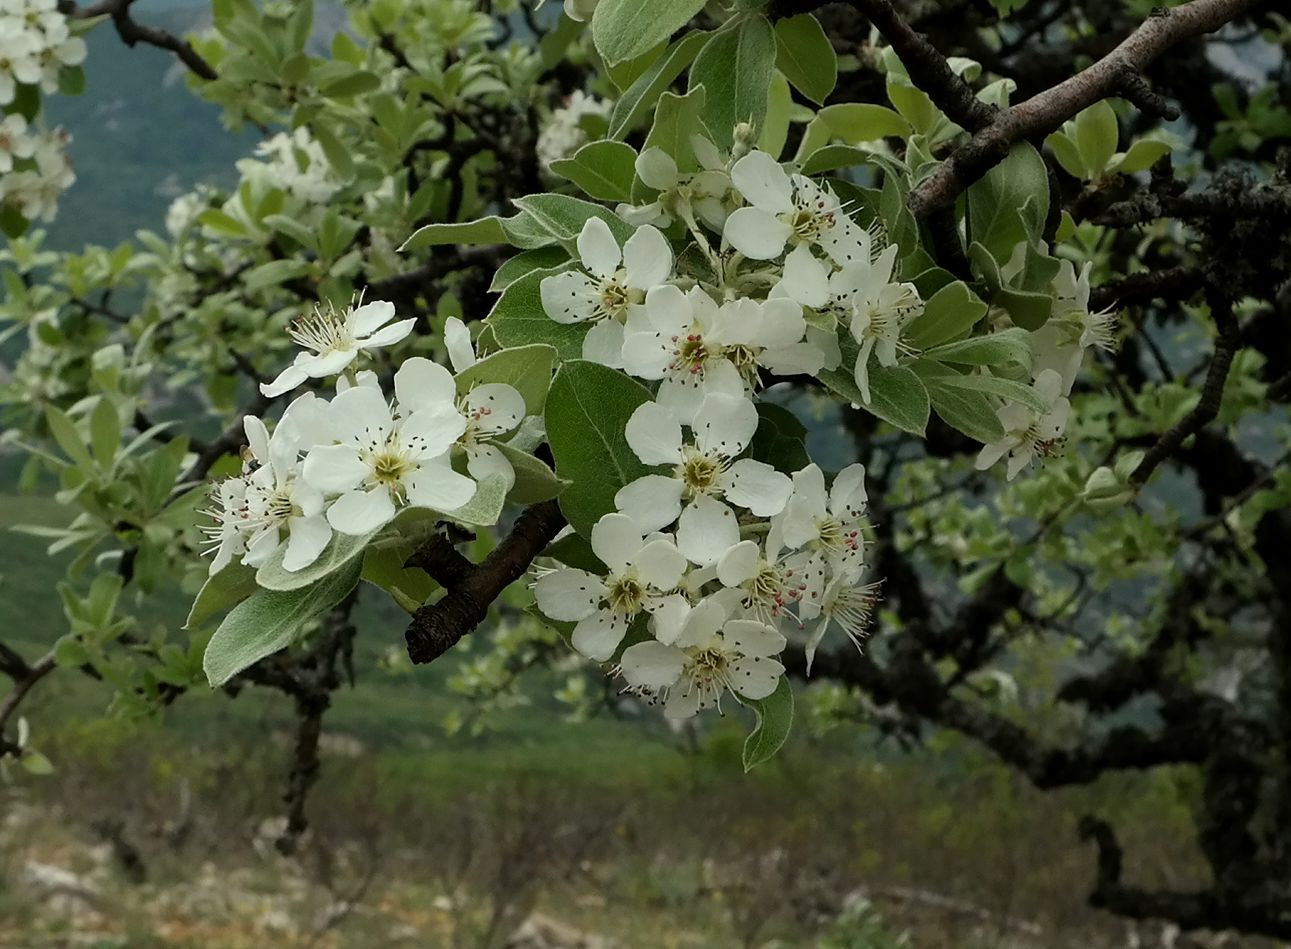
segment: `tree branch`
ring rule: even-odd
[[[60,9],[71,19],[86,19],[104,15],[110,16],[118,34],[125,45],[132,48],[140,42],[171,52],[194,74],[206,80],[217,80],[219,76],[212,66],[186,41],[166,31],[138,23],[130,16],[129,8],[136,0],[101,0],[87,7],[78,7],[74,4],[60,4]]]
[[[1120,94],[1144,103],[1143,86],[1126,80],[1128,75],[1136,75],[1168,48],[1185,39],[1212,32],[1249,10],[1258,0],[1193,0],[1177,8],[1158,10],[1107,56],[1056,86],[1002,112],[957,150],[909,194],[908,205],[917,219],[923,219],[938,209],[952,206],[958,195],[1006,157],[1013,145],[1021,141],[1039,139],[1057,130],[1064,122],[1100,100]],[[1161,103],[1158,96],[1150,103],[1154,111],[1160,111]]]
[[[520,577],[565,525],[564,517],[555,501],[546,501],[528,508],[520,515],[508,536],[479,565],[472,565],[458,554],[454,557],[437,548],[452,545],[444,538],[436,538],[415,554],[412,562],[428,570],[433,578],[446,587],[446,593],[433,604],[421,607],[414,615],[405,634],[408,653],[414,664],[430,663],[472,631],[486,618],[490,605],[509,585]]]

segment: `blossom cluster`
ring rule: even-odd
[[[541,167],[548,168],[553,162],[572,156],[579,148],[590,140],[584,124],[590,120],[600,122],[603,129],[607,124],[612,110],[610,102],[576,89],[552,112],[540,131],[536,146],[536,153]]]
[[[512,386],[502,383],[480,384],[461,396],[451,371],[421,356],[405,360],[394,375],[392,400],[370,370],[356,371],[355,364],[364,351],[402,341],[413,329],[414,319],[391,322],[396,313],[392,304],[374,301],[339,312],[319,310],[295,323],[289,332],[305,351],[274,382],[261,387],[267,395],[281,395],[308,381],[337,376],[337,395],[329,401],[310,390],[290,402],[271,434],[263,421],[250,415],[244,421],[248,445],[241,475],[218,482],[212,490],[212,575],[237,558],[250,567],[262,567],[285,543],[281,567],[294,573],[314,563],[336,533],[365,538],[386,526],[405,508],[427,508],[450,516],[474,498],[478,481],[496,474],[514,480],[512,466],[494,444],[517,430],[525,416],[525,401]],[[457,458],[464,459],[465,473],[454,468]]]
[[[241,159],[235,164],[243,179],[270,188],[276,188],[309,204],[326,204],[341,187],[321,146],[306,127],[302,126],[289,133],[280,132],[257,145],[254,158]]]
[[[0,120],[0,203],[15,206],[25,219],[51,221],[56,215],[59,198],[76,180],[66,149],[70,137],[61,129],[47,130],[38,123],[29,123],[21,114],[11,113]]]
[[[67,17],[58,10],[56,0],[0,0],[0,105],[8,105],[14,101],[19,85],[38,86],[47,94],[58,91],[60,73],[64,67],[80,65],[87,56],[87,45],[81,37],[72,35]]]

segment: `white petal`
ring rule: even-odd
[[[449,317],[445,322],[444,339],[449,360],[454,372],[460,373],[474,365],[476,361],[475,353],[469,330],[461,320],[455,317]]]
[[[410,318],[390,325],[381,329],[366,339],[360,342],[360,348],[364,350],[391,345],[401,341],[411,333],[416,323],[415,319]]]
[[[808,245],[802,244],[787,255],[784,266],[784,275],[780,285],[789,297],[806,306],[817,308],[825,306],[829,299],[829,290],[828,271],[824,263],[815,257]]]
[[[702,695],[698,687],[688,681],[683,681],[674,686],[670,691],[664,707],[665,717],[676,720],[690,718],[696,715],[700,708]]]
[[[815,516],[824,516],[827,512],[827,497],[823,473],[819,466],[813,463],[793,474],[794,494],[807,505],[807,509]]]
[[[774,692],[784,674],[784,667],[780,662],[774,659],[759,657],[743,657],[731,663],[730,672],[731,681],[735,691],[746,698],[758,700],[766,698]]]
[[[263,421],[256,416],[248,415],[243,418],[243,426],[250,451],[257,461],[262,464],[267,464],[270,459],[270,440],[268,431]]]
[[[513,386],[505,383],[486,383],[473,388],[463,402],[468,415],[476,419],[476,430],[486,436],[498,435],[514,430],[526,416],[526,406],[523,398]]]
[[[691,562],[701,566],[716,564],[727,551],[739,542],[739,527],[733,512],[726,504],[701,494],[688,505],[679,518],[677,533],[677,546]]]
[[[673,264],[672,250],[666,238],[653,226],[640,227],[623,247],[623,258],[627,273],[627,283],[630,287],[645,291],[661,284],[670,276]]]
[[[477,484],[473,479],[452,470],[445,455],[441,460],[423,464],[414,472],[405,478],[403,483],[406,490],[408,504],[414,507],[427,508],[445,513],[451,513],[471,501],[477,489]]]
[[[574,648],[585,656],[596,661],[606,661],[611,658],[626,633],[628,622],[622,615],[603,609],[579,621],[571,637]]]
[[[671,594],[656,599],[647,606],[651,614],[651,628],[654,636],[660,643],[671,644],[676,640],[691,609],[689,602],[682,594]]]
[[[534,584],[533,591],[539,611],[554,621],[577,622],[595,613],[604,591],[601,579],[581,569],[563,568],[543,575]]]
[[[309,517],[297,517],[289,520],[289,540],[283,562],[284,569],[290,572],[298,571],[311,564],[317,559],[332,537],[332,529],[326,518],[322,514]]]
[[[625,428],[625,435],[629,446],[643,463],[649,465],[675,464],[681,461],[682,435],[680,422],[668,409],[656,402],[645,402],[640,405],[629,418]]]
[[[394,377],[396,398],[401,408],[409,412],[415,412],[420,409],[441,407],[454,404],[457,390],[452,374],[448,369],[424,357],[412,357],[404,361]]]
[[[730,245],[750,259],[759,260],[772,260],[782,253],[792,231],[791,227],[765,211],[755,208],[747,207],[738,209],[729,216],[724,227],[724,238]]]
[[[777,655],[783,651],[787,644],[785,637],[773,627],[756,620],[732,620],[724,625],[723,635],[727,642],[746,656],[758,656],[767,657]]]
[[[284,369],[272,382],[260,384],[261,394],[267,398],[274,398],[294,389],[306,381],[309,377],[309,373],[299,366],[293,364]]]
[[[333,528],[342,533],[359,536],[378,530],[394,517],[396,510],[388,492],[383,488],[377,488],[367,492],[354,491],[343,495],[328,508],[327,519]]]
[[[751,459],[743,459],[734,463],[724,477],[725,495],[729,501],[747,509],[759,517],[771,517],[783,510],[793,490],[791,479],[768,464]]]
[[[625,680],[632,686],[652,690],[662,689],[675,683],[681,676],[686,657],[682,650],[657,642],[646,641],[628,647],[621,657],[620,668]]]
[[[694,299],[690,298],[677,287],[669,283],[651,288],[647,293],[644,304],[649,321],[654,330],[667,336],[683,335],[689,331],[694,320]]]
[[[346,320],[347,328],[355,338],[367,337],[394,318],[396,311],[393,303],[382,301],[374,301],[363,305],[351,311]]]
[[[793,188],[789,177],[782,166],[770,155],[764,152],[752,151],[735,163],[731,172],[732,182],[749,203],[760,209],[776,214],[791,213],[794,209],[792,198]]]
[[[466,430],[467,421],[451,403],[435,403],[426,403],[426,407],[420,408],[403,420],[398,432],[398,443],[415,461],[436,457],[447,451]]]
[[[836,514],[842,514],[853,511],[859,514],[867,505],[867,494],[865,484],[865,469],[863,464],[852,464],[840,471],[835,478],[829,492],[829,510]]]
[[[805,333],[806,325],[800,304],[788,298],[772,298],[762,304],[762,330],[756,342],[763,347],[778,348],[791,345],[800,341]]]
[[[633,560],[641,579],[660,591],[667,591],[677,587],[687,567],[687,560],[678,550],[671,540],[661,538],[646,543]]]
[[[598,217],[591,217],[586,222],[577,240],[577,247],[582,263],[593,274],[598,277],[608,277],[617,270],[622,259],[622,251],[605,221]]]
[[[653,147],[644,150],[635,160],[635,168],[638,178],[648,187],[658,191],[666,191],[676,186],[678,182],[678,168],[672,157],[661,148]]]
[[[514,467],[502,451],[493,445],[483,444],[468,450],[467,469],[472,478],[480,482],[493,475],[500,475],[505,480],[508,493],[514,485],[516,477]]]
[[[753,577],[757,571],[760,555],[758,544],[751,540],[744,540],[733,547],[717,562],[717,576],[725,587],[738,587]]]
[[[684,486],[679,479],[661,475],[648,475],[627,484],[616,493],[614,503],[617,510],[631,517],[643,534],[661,530],[673,523],[681,513],[681,498]]]
[[[607,319],[595,323],[583,339],[582,358],[613,368],[623,368],[624,326],[619,322]]]
[[[716,598],[710,597],[702,600],[689,612],[677,641],[680,646],[706,646],[726,622],[729,614],[724,604]]]
[[[719,453],[729,458],[738,456],[749,444],[757,428],[759,419],[755,406],[748,399],[715,392],[705,396],[692,424],[696,443],[705,454]]]
[[[675,347],[668,336],[657,332],[641,333],[629,333],[624,336],[622,351],[622,368],[627,374],[644,379],[660,379],[664,377],[673,358]]]
[[[360,458],[358,451],[350,445],[333,445],[314,448],[306,455],[302,471],[307,484],[323,493],[342,493],[354,490],[371,472],[370,466]]]
[[[596,285],[586,274],[576,271],[567,271],[543,279],[540,284],[540,295],[544,311],[554,321],[563,325],[586,321],[599,315],[600,307]]]
[[[358,354],[358,348],[332,349],[320,355],[304,354],[296,360],[296,364],[312,378],[322,378],[340,373],[354,361]]]
[[[621,572],[631,563],[643,546],[642,533],[631,518],[624,514],[611,513],[601,517],[593,527],[590,542],[596,556],[614,572]]]

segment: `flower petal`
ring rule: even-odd
[[[415,319],[411,318],[394,323],[379,330],[366,339],[360,341],[360,348],[364,350],[391,345],[401,341],[411,333],[416,323]]]
[[[663,643],[646,641],[628,647],[621,656],[620,667],[621,673],[631,687],[653,690],[662,689],[672,685],[681,677],[686,657],[681,650]]]
[[[447,451],[466,430],[467,424],[465,417],[450,403],[430,403],[425,407],[417,410],[403,420],[397,436],[399,445],[409,454],[412,460],[420,460],[437,457]]]
[[[651,614],[650,626],[655,637],[662,644],[671,644],[676,640],[691,609],[689,602],[682,594],[671,594],[657,599],[646,605]]]
[[[469,331],[463,322],[455,317],[449,317],[445,322],[444,339],[449,360],[454,372],[459,373],[464,371],[474,365],[476,361],[476,355]]]
[[[595,282],[584,273],[577,271],[567,271],[544,278],[540,284],[540,295],[544,311],[553,321],[563,324],[570,324],[591,320],[601,314],[601,304]]]
[[[298,387],[309,378],[309,372],[297,365],[293,364],[284,369],[271,383],[260,383],[261,394],[267,398],[275,398]]]
[[[760,657],[742,657],[733,661],[730,667],[730,679],[734,690],[745,698],[757,700],[766,698],[774,692],[785,672],[784,666],[775,659]]]
[[[643,463],[650,465],[675,464],[681,461],[682,437],[681,424],[669,410],[656,402],[643,402],[631,415],[625,427],[625,436],[629,446]]]
[[[808,245],[804,244],[796,248],[787,255],[784,265],[784,273],[780,285],[790,298],[805,306],[816,308],[824,307],[829,301],[829,274],[825,264],[814,255]]]
[[[614,320],[603,320],[595,323],[583,339],[582,358],[613,368],[623,367],[624,325]]]
[[[758,426],[759,418],[756,408],[748,399],[720,393],[713,393],[705,396],[693,422],[694,438],[700,450],[706,454],[717,453],[731,459],[741,454],[751,441]]]
[[[676,643],[684,647],[705,647],[724,625],[729,614],[724,604],[716,598],[710,597],[700,601],[688,614]]]
[[[359,457],[358,449],[350,445],[317,446],[306,455],[302,469],[303,477],[308,485],[324,493],[342,493],[352,491],[371,474],[371,467]]]
[[[420,465],[417,470],[403,480],[409,506],[431,509],[445,513],[451,513],[469,502],[475,495],[477,484],[474,480],[453,470],[448,464],[446,454],[437,459]]]
[[[571,568],[562,568],[543,575],[534,583],[533,591],[538,608],[546,617],[559,622],[577,622],[591,615],[595,612],[604,592],[604,587],[600,579],[587,571]]]
[[[290,572],[298,571],[314,563],[332,537],[332,529],[326,517],[319,515],[291,518],[288,523],[289,539],[283,562],[283,568]]]
[[[678,585],[687,567],[686,559],[669,539],[659,538],[645,544],[632,560],[642,580],[661,591],[671,590]]]
[[[622,259],[622,251],[605,221],[598,217],[591,217],[586,222],[577,240],[577,247],[582,263],[595,276],[604,278],[610,276],[617,270]]]
[[[863,512],[867,504],[868,497],[865,485],[865,466],[859,463],[847,466],[836,475],[829,494],[829,510],[837,515],[850,514],[856,516]]]
[[[769,465],[752,459],[741,459],[731,466],[724,477],[725,495],[729,501],[747,509],[759,517],[771,517],[783,510],[793,490],[792,482],[788,476]]]
[[[717,577],[725,587],[737,587],[751,579],[756,574],[760,556],[760,551],[757,543],[751,540],[745,540],[730,548],[717,563]]]
[[[373,301],[352,310],[348,315],[346,319],[347,328],[355,338],[367,337],[394,318],[396,311],[395,307],[392,303],[385,301]]]
[[[681,498],[684,486],[679,479],[661,475],[648,475],[627,484],[616,493],[614,500],[616,509],[632,518],[641,532],[646,534],[663,529],[674,522],[681,513]]]
[[[665,191],[677,186],[679,172],[675,161],[667,152],[658,147],[650,147],[641,152],[635,162],[635,168],[638,178],[648,187],[658,191]]]
[[[723,231],[725,240],[739,252],[753,260],[770,260],[780,256],[792,232],[790,226],[763,210],[751,206],[735,210],[728,218]]]
[[[514,467],[500,449],[490,444],[482,444],[468,450],[467,457],[467,471],[478,483],[493,475],[500,475],[505,481],[508,493],[514,485],[516,478]]]
[[[627,283],[629,287],[645,291],[662,284],[670,276],[673,264],[673,258],[671,246],[661,232],[651,226],[642,226],[624,245],[623,258],[627,274]]]
[[[327,519],[333,528],[342,533],[359,536],[378,530],[395,517],[396,510],[388,491],[380,487],[367,492],[355,491],[342,495],[328,508]]]
[[[473,387],[464,401],[464,407],[468,415],[476,420],[476,431],[486,436],[493,436],[509,432],[515,429],[526,415],[526,406],[523,397],[513,386],[505,383],[487,383]]]
[[[445,367],[423,357],[412,357],[404,361],[394,377],[394,385],[396,398],[401,409],[412,412],[427,408],[439,408],[445,405],[454,405],[457,393],[456,385],[451,372]]]
[[[731,178],[734,185],[750,204],[757,208],[775,214],[790,213],[794,210],[793,199],[793,184],[782,166],[770,154],[759,151],[752,151],[734,164],[731,171]]]
[[[628,621],[623,615],[602,609],[578,622],[572,634],[571,639],[574,648],[583,655],[596,661],[607,661],[612,657],[627,631]]]
[[[642,534],[632,519],[625,514],[611,513],[601,517],[593,527],[590,539],[593,553],[615,573],[621,572],[632,562],[643,546]]]
[[[703,566],[716,564],[727,551],[739,542],[739,526],[733,513],[727,505],[705,495],[699,495],[683,511],[679,519],[677,534],[677,546],[692,563]]]

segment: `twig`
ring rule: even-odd
[[[212,66],[186,41],[166,31],[138,23],[130,16],[129,8],[136,0],[102,0],[87,7],[78,7],[74,4],[59,5],[66,15],[73,19],[87,19],[103,15],[110,16],[122,42],[132,48],[140,42],[171,52],[194,74],[206,80],[217,80],[219,76]]]

